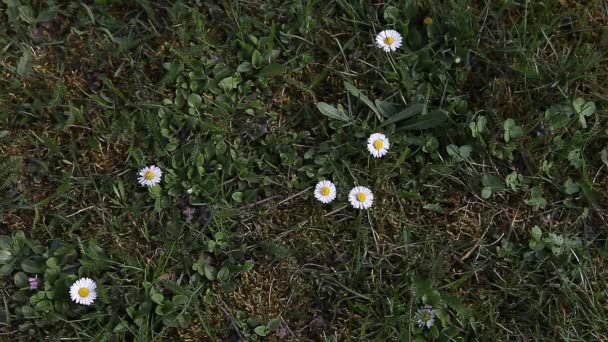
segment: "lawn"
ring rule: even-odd
[[[523,341],[608,341],[608,53],[608,4],[603,0],[384,0],[131,0],[1,0],[0,5],[0,341]]]

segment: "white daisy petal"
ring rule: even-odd
[[[325,180],[318,182],[316,186],[315,185],[314,195],[316,199],[323,203],[329,203],[335,199],[337,194],[335,185],[331,181]]]
[[[436,311],[429,305],[425,305],[417,311],[415,319],[418,326],[425,327],[429,329],[434,325],[436,315]]]
[[[402,43],[402,37],[397,31],[393,30],[384,30],[379,33],[376,37],[376,42],[377,46],[387,52],[394,51],[401,47]]]
[[[350,192],[348,196],[349,201],[355,209],[369,209],[373,205],[374,197],[372,191],[368,188],[361,186],[355,186]]]
[[[387,154],[390,147],[390,143],[388,138],[383,134],[379,133],[375,133],[370,135],[367,142],[367,146],[368,150],[374,157],[379,158]]]
[[[70,296],[73,301],[78,304],[85,305],[91,305],[97,297],[96,284],[92,279],[88,278],[81,278],[72,284],[70,288]]]
[[[157,185],[161,181],[162,175],[162,170],[156,166],[152,165],[144,168],[139,171],[139,176],[138,181],[142,186],[146,186],[148,187]]]

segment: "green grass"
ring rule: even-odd
[[[55,337],[78,340],[118,341],[205,340],[381,341],[548,340],[583,341],[608,339],[606,276],[607,237],[606,204],[608,66],[608,9],[602,0],[576,1],[303,1],[124,1],[114,0],[77,2],[6,0],[0,3],[0,235],[0,340],[36,340]],[[70,302],[68,288],[79,277],[95,279],[100,296],[90,308]],[[346,197],[353,185],[369,186],[377,197],[370,211],[353,210]],[[373,46],[376,33],[389,27],[404,35],[404,46],[390,55]],[[368,136],[377,131],[389,136],[391,151],[381,159],[371,157],[364,146]],[[338,199],[325,206],[315,200],[311,190],[320,179],[331,179],[338,187]],[[161,186],[145,189],[137,183],[137,170],[154,163],[164,171]],[[432,329],[417,326],[418,309],[430,304],[437,314]],[[29,290],[25,281],[36,274],[45,281],[39,290]]]

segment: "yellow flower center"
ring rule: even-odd
[[[329,187],[323,187],[320,191],[321,195],[326,196],[328,196],[329,195],[331,191]]]
[[[78,291],[79,296],[84,298],[88,296],[89,292],[89,290],[90,289],[82,287],[84,288],[80,288]]]
[[[374,145],[375,149],[379,150],[382,149],[384,145],[382,140],[376,140],[373,145]]]
[[[149,170],[145,173],[144,178],[148,180],[149,180],[153,179],[155,174],[154,173],[152,170]]]
[[[365,201],[367,197],[365,193],[361,192],[359,193],[358,193],[356,197],[359,202],[363,202]]]
[[[393,37],[389,36],[385,38],[384,42],[388,45],[392,45],[395,41],[395,39]]]
[[[433,23],[433,19],[430,17],[426,17],[424,20],[424,24],[427,24],[428,25]]]

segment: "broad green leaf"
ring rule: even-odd
[[[338,120],[345,122],[350,122],[352,121],[350,117],[343,111],[338,110],[337,108],[324,102],[317,102],[316,105],[320,112],[324,115],[330,118]]]
[[[581,127],[586,128],[587,126],[585,118],[590,116],[595,113],[596,109],[595,103],[591,101],[586,101],[582,98],[578,98],[574,100],[572,104],[575,111],[578,114]]]
[[[393,6],[387,6],[384,11],[383,15],[386,22],[393,23],[398,22],[400,19],[400,15],[399,10],[397,7]]]
[[[385,118],[389,118],[398,113],[400,108],[396,105],[392,103],[377,99],[374,102],[378,110]]]
[[[494,191],[496,192],[504,190],[505,186],[503,180],[499,177],[495,175],[489,175],[485,174],[487,175],[483,175],[481,179],[483,186],[488,187],[489,187]]]
[[[268,328],[267,326],[262,325],[257,327],[254,330],[255,333],[260,336],[266,336],[271,332]]]
[[[602,149],[601,154],[600,154],[602,162],[607,166],[608,166],[608,148],[604,147],[606,148]]]
[[[259,68],[261,65],[262,61],[262,57],[260,52],[256,49],[253,53],[251,59],[251,63],[255,68]]]
[[[566,193],[567,194],[571,195],[579,192],[579,185],[570,178],[568,178],[564,183],[564,190]]]
[[[157,304],[162,305],[164,298],[164,296],[160,293],[156,293],[152,295],[151,298],[152,301]]]
[[[227,77],[223,79],[217,84],[223,89],[223,90],[228,91],[235,89],[238,87],[238,79],[234,77]]]
[[[19,76],[27,76],[32,70],[33,57],[30,51],[29,50],[25,50],[19,60],[16,71]]]
[[[45,264],[42,260],[38,260],[31,258],[27,259],[26,259],[21,262],[21,268],[24,272],[31,273],[43,273]]]
[[[491,197],[492,195],[492,189],[489,187],[484,187],[482,190],[481,194],[482,198],[487,199]]]
[[[515,126],[511,128],[510,133],[510,137],[515,139],[520,137],[524,134],[523,130],[521,126]]]
[[[217,272],[215,268],[215,267],[212,266],[207,264],[204,267],[204,273],[208,280],[215,280],[216,278]]]
[[[262,68],[258,74],[258,77],[270,77],[279,75],[283,74],[284,70],[284,69],[283,65],[276,63],[271,63]]]
[[[24,288],[28,286],[28,279],[27,275],[23,272],[16,272],[14,276],[14,283],[17,288]]]
[[[434,128],[442,126],[447,122],[448,116],[446,112],[441,110],[436,110],[420,117],[403,123],[398,129],[405,130],[412,130],[427,129]]]
[[[188,104],[191,108],[199,108],[202,103],[202,99],[200,95],[193,93],[192,93],[188,96],[187,100]]]
[[[221,268],[217,275],[217,279],[223,282],[227,281],[229,279],[230,275],[229,269],[225,266]]]
[[[56,6],[52,6],[39,12],[36,22],[40,23],[53,21],[52,20],[57,16],[57,8]]]
[[[423,112],[425,107],[424,104],[419,103],[415,103],[400,112],[395,114],[381,124],[380,127],[382,127],[396,122],[410,118],[414,116]]]
[[[0,264],[5,264],[13,260],[13,256],[11,252],[7,250],[0,250]]]
[[[532,229],[531,234],[533,239],[538,240],[540,240],[542,236],[542,232],[539,226],[535,225]]]
[[[176,305],[186,305],[188,302],[188,297],[184,295],[175,295],[172,300],[172,302]]]

